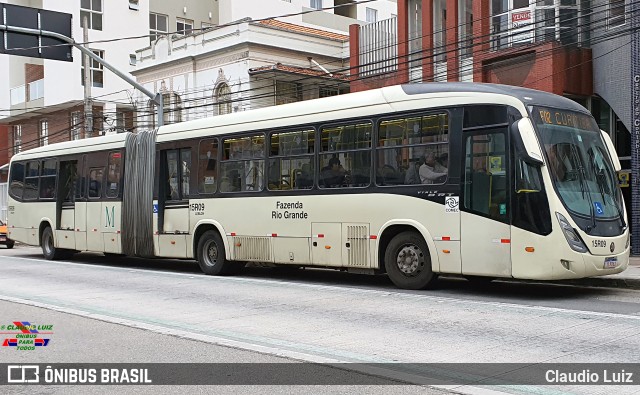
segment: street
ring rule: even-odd
[[[363,276],[323,270],[285,272],[264,268],[247,268],[240,276],[216,277],[202,275],[194,261],[107,258],[96,254],[77,254],[72,261],[44,261],[38,248],[23,247],[0,251],[0,291],[2,324],[18,321],[54,323],[56,330],[48,347],[26,352],[0,348],[0,362],[50,363],[117,362],[244,362],[397,363],[633,363],[640,360],[640,294],[639,290],[536,284],[500,281],[478,288],[459,278],[441,279],[437,289],[429,291],[398,290],[383,276]],[[631,394],[640,392],[638,385],[613,387],[585,386],[459,386],[444,387],[457,392],[476,393],[482,388],[507,393],[548,393],[561,389],[566,393],[594,394],[608,392]],[[412,391],[438,392],[442,389],[412,386]]]

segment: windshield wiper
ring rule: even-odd
[[[583,199],[586,193],[589,202],[590,212],[590,217],[592,225],[587,225],[585,231],[588,235],[596,227],[595,212],[593,202],[591,198],[590,192],[586,183],[586,175],[585,175],[583,162],[578,152],[575,144],[570,144],[571,154],[573,156],[574,162],[578,167],[578,177],[582,195]]]
[[[595,155],[591,149],[589,153],[590,159],[590,163],[595,176],[596,183],[603,200],[603,204],[606,205],[607,203],[605,195],[610,195],[619,217],[620,221],[620,228],[626,228],[626,224],[623,213],[619,204],[618,203],[619,199],[613,193],[617,191],[615,185],[611,191],[608,185],[604,184],[604,180],[602,180],[597,168],[595,161]],[[602,170],[602,177],[606,179],[608,177],[609,180],[615,180],[613,174],[611,174],[610,169],[605,166]],[[603,173],[606,171],[606,175]]]

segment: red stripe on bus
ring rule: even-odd
[[[374,240],[377,239],[377,235],[370,235],[370,239]]]
[[[451,237],[447,236],[443,236],[442,239],[444,241],[450,241],[451,239]]]
[[[278,236],[277,233],[273,233],[272,232],[271,237],[277,237]]]
[[[235,232],[231,232],[230,235],[232,236],[236,236],[236,233]]]
[[[324,238],[324,234],[318,234],[317,237],[320,238]]]
[[[510,239],[501,239],[501,243],[508,244],[510,243]]]

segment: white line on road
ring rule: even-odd
[[[403,383],[441,389],[468,395],[504,395],[509,393],[490,389],[465,385],[450,384],[446,385],[429,385],[429,378],[373,365],[363,365],[369,363],[382,363],[380,359],[376,358],[369,361],[361,360],[356,361],[336,358],[332,358],[262,345],[249,342],[241,341],[215,336],[202,334],[151,324],[141,321],[137,321],[65,307],[19,298],[4,295],[0,295],[0,300],[32,306],[84,317],[97,320],[150,331],[156,333],[222,346],[296,360],[302,362],[335,365],[352,364],[351,370],[365,374],[399,381],[399,385]],[[538,388],[534,386],[518,386],[526,393],[539,393]],[[334,366],[340,369],[345,369],[345,366]]]

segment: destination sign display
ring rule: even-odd
[[[533,114],[535,122],[544,124],[571,127],[586,130],[594,131],[594,121],[592,117],[588,115],[570,111],[537,107]]]

